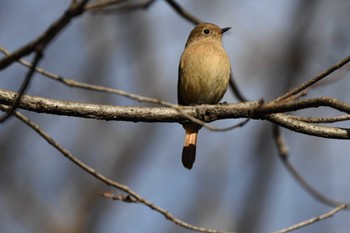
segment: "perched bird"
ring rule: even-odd
[[[214,24],[208,23],[200,23],[192,30],[188,38],[183,52],[180,59],[178,75],[178,101],[179,105],[217,104],[222,98],[227,90],[230,74],[230,60],[222,45],[222,35],[231,28],[221,28]],[[185,140],[182,155],[182,162],[185,168],[191,169],[195,160],[196,146],[198,131],[201,127],[199,124],[192,123],[182,123],[185,130]]]

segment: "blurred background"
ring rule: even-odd
[[[21,111],[78,158],[104,175],[128,186],[145,198],[166,209],[176,217],[195,225],[221,230],[243,232],[273,232],[332,209],[314,199],[300,187],[286,170],[279,159],[271,135],[271,124],[263,121],[251,121],[242,128],[220,133],[202,129],[199,134],[196,163],[191,171],[183,169],[180,158],[185,132],[180,124],[113,122],[83,119]],[[326,69],[350,53],[350,2],[345,0],[268,0],[264,1],[254,0],[177,0],[179,4],[199,19],[232,28],[224,38],[224,45],[230,57],[236,82],[246,97],[253,100],[270,100]],[[132,233],[191,232],[168,221],[161,215],[140,204],[130,204],[102,198],[98,193],[109,191],[121,193],[103,184],[66,159],[32,130],[13,117],[0,127],[0,232],[8,233],[51,232],[89,232],[93,233],[122,232]],[[74,20],[49,46],[40,65],[49,71],[77,81],[111,87],[176,103],[177,72],[179,59],[190,31],[194,26],[176,13],[165,1],[156,1],[149,8],[142,10],[102,13],[88,12]],[[347,141],[318,138],[282,130],[290,149],[290,161],[307,181],[323,194],[339,200],[350,201],[350,160],[349,153],[350,145]],[[37,37],[63,13],[71,1],[38,0],[34,1],[0,0],[0,46],[13,51]],[[51,98],[101,104],[143,106],[147,105],[123,97],[70,88],[37,74],[28,90],[28,94]],[[311,90],[306,97],[331,96],[350,102],[349,65],[327,77],[330,83]],[[350,212],[344,211],[331,218],[295,232],[350,232]],[[17,91],[27,70],[19,64],[14,64],[0,73],[0,88]],[[311,116],[333,116],[336,112],[322,108],[304,111],[300,114]],[[214,121],[215,126],[231,126],[240,120]],[[230,89],[223,99],[229,103],[238,102]],[[334,125],[349,127],[345,122]],[[135,4],[143,1],[127,1]]]

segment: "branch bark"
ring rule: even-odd
[[[282,113],[308,108],[314,108],[324,106],[348,113],[350,113],[350,104],[341,101],[334,98],[328,97],[312,98],[304,100],[300,100],[288,103],[253,101],[224,105],[205,105],[188,107],[174,105],[178,108],[152,107],[126,106],[117,106],[93,104],[51,99],[27,95],[23,95],[18,107],[30,111],[41,113],[70,116],[103,120],[129,121],[132,122],[173,122],[181,123],[185,121],[192,120],[190,117],[194,117],[205,122],[209,122],[222,119],[232,119],[243,118],[267,120],[296,132],[319,137],[341,139],[350,139],[350,130],[345,128],[330,127],[304,122]],[[11,106],[16,99],[18,93],[0,89],[0,104]]]

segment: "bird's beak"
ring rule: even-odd
[[[224,27],[226,28],[221,28],[221,32],[222,34],[231,29],[231,27]]]

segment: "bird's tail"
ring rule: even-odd
[[[191,127],[191,125],[186,126],[188,127],[184,127],[185,129],[185,140],[182,153],[182,162],[184,167],[190,170],[192,167],[195,161],[196,153],[196,147],[198,131],[198,127]]]

